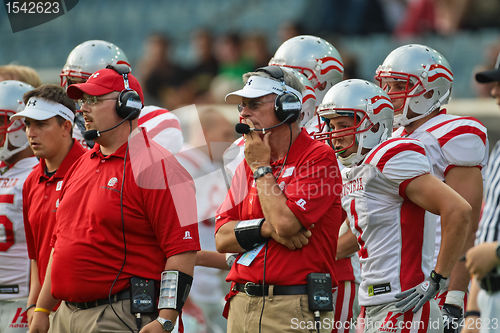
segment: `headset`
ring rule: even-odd
[[[256,69],[256,72],[263,72],[280,81],[282,85],[283,94],[282,92],[275,100],[274,110],[277,117],[280,122],[287,123],[292,123],[296,121],[299,117],[301,112],[302,107],[302,103],[300,98],[295,94],[289,91],[287,91],[286,84],[284,80],[284,73],[281,67],[277,66],[267,66]]]
[[[130,66],[123,64],[112,64],[105,67],[109,69],[112,69],[122,76],[124,81],[124,90],[121,91],[118,97],[116,105],[116,112],[121,118],[130,120],[134,119],[138,117],[143,106],[141,99],[138,93],[129,87],[128,75],[131,71]]]
[[[124,90],[121,91],[117,99],[115,109],[118,115],[122,119],[120,122],[113,126],[104,130],[87,130],[82,133],[83,136],[86,141],[92,141],[98,138],[103,133],[113,130],[128,120],[130,121],[138,117],[143,106],[141,99],[138,93],[129,87],[128,75],[131,71],[130,66],[123,64],[107,65],[106,68],[114,70],[123,77],[124,83]]]

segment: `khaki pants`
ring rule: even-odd
[[[98,333],[125,332],[130,333],[130,331],[120,320],[114,313],[110,305],[105,305],[83,310],[77,308],[63,301],[55,314],[50,328],[48,333]],[[130,314],[130,300],[124,300],[113,303],[113,307],[116,312],[125,323],[135,331],[137,331],[137,327],[134,315]],[[142,315],[142,327],[156,318],[156,316]]]
[[[272,333],[276,332],[285,333],[295,333],[299,332],[316,333],[313,314],[309,311],[307,295],[277,295],[265,297],[265,302],[261,325],[261,333]],[[228,333],[259,333],[259,320],[263,303],[263,297],[257,297],[249,296],[242,292],[238,292],[230,301],[230,305],[227,330]],[[320,322],[320,333],[331,333],[333,322],[333,312],[322,312]]]

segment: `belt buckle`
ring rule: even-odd
[[[246,282],[244,286],[244,292],[249,296],[256,296],[254,295],[249,293],[248,288],[251,287],[255,287],[256,285],[255,283],[251,282]]]

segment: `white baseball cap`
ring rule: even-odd
[[[11,120],[17,119],[25,117],[37,120],[45,120],[58,115],[65,119],[70,121],[73,125],[74,122],[75,114],[68,108],[62,104],[38,97],[31,97],[26,104],[24,110],[15,114],[10,117]]]
[[[225,101],[229,103],[235,104],[241,102],[241,97],[250,98],[256,98],[264,96],[273,93],[279,95],[285,92],[290,92],[294,94],[302,101],[302,94],[295,89],[287,85],[282,82],[278,81],[272,79],[259,76],[251,76],[248,80],[243,88],[234,92],[230,93],[225,96]]]

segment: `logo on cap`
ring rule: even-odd
[[[98,73],[94,73],[92,76],[91,74],[91,78],[97,78],[100,73],[96,72]]]
[[[36,106],[36,100],[34,100],[30,99],[27,104],[27,106]]]

